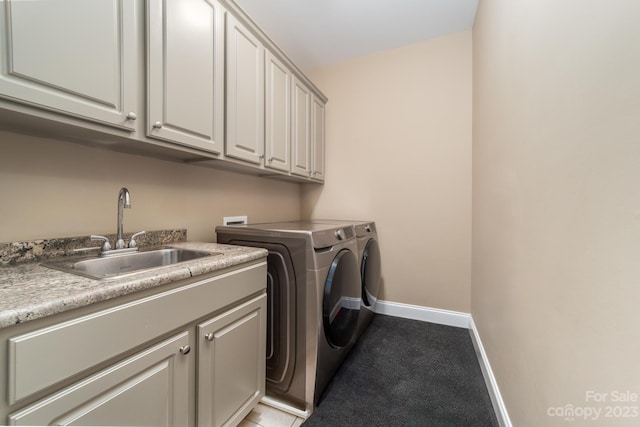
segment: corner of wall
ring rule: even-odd
[[[470,335],[488,391],[496,416],[501,427],[511,427],[512,425],[504,402],[494,375],[489,361],[481,340],[479,333],[472,316],[469,316],[469,329]]]

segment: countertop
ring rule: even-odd
[[[264,249],[212,243],[190,242],[181,242],[165,246],[222,253],[220,255],[193,260],[171,266],[163,267],[114,280],[102,281],[87,278],[41,266],[40,263],[28,263],[0,269],[0,328],[44,317],[162,285],[200,275],[265,257],[268,252]]]

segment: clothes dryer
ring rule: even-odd
[[[378,240],[376,225],[374,221],[341,220],[329,220],[315,219],[310,221],[319,224],[329,224],[345,226],[353,226],[355,231],[358,248],[358,253],[359,267],[361,279],[361,308],[356,335],[356,339],[359,338],[370,323],[373,316],[378,295],[381,283],[381,258]]]
[[[378,237],[375,222],[363,222],[354,224],[356,235],[360,265],[361,281],[362,309],[359,318],[359,323],[357,329],[357,338],[361,335],[368,326],[373,316],[381,283],[381,256],[378,241]]]
[[[269,252],[268,259],[267,292],[268,296],[267,319],[267,396],[280,402],[311,413],[332,377],[354,344],[361,305],[361,291],[357,244],[354,227],[350,225],[328,224],[319,224],[308,222],[286,222],[233,226],[220,226],[216,228],[219,243],[233,244],[266,248]]]

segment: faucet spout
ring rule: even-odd
[[[131,208],[130,194],[128,189],[124,187],[120,189],[118,197],[118,208],[117,229],[117,233],[115,249],[122,249],[126,247],[123,237],[123,208]]]

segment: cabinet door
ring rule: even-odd
[[[266,331],[265,321],[266,303],[266,293],[198,326],[198,404],[197,425],[202,426],[218,426],[238,423],[246,416],[264,395],[265,387],[265,373]]]
[[[265,49],[259,40],[230,14],[226,15],[226,78],[227,102],[226,106],[227,120],[227,135],[224,153],[228,156],[244,160],[254,163],[261,164],[264,156],[264,55]]]
[[[59,392],[8,416],[10,425],[62,425],[183,426],[189,425],[189,360],[192,356],[182,353],[189,353],[184,347],[189,345],[189,332],[183,332]]]
[[[311,173],[311,151],[311,128],[310,128],[311,91],[301,82],[294,76],[293,81],[293,94],[292,143],[292,173],[300,176],[309,177]]]
[[[148,117],[147,132],[149,136],[174,142],[216,153],[220,153],[223,144],[224,108],[224,11],[217,0],[148,0],[147,68],[148,72]]]
[[[324,161],[325,155],[324,151],[325,147],[325,105],[321,100],[314,96],[313,95],[312,110],[311,116],[312,118],[312,138],[311,142],[312,148],[312,157],[311,178],[315,180],[324,181]]]
[[[266,93],[265,112],[266,118],[265,147],[266,167],[288,172],[290,171],[291,119],[291,98],[290,94],[291,84],[291,74],[288,68],[276,57],[267,50],[265,75]]]
[[[0,97],[6,99],[129,130],[134,129],[134,121],[140,112],[136,111],[137,51],[138,38],[135,17],[135,2],[128,0],[42,0],[38,1],[4,0],[0,2],[0,42],[1,46]]]

